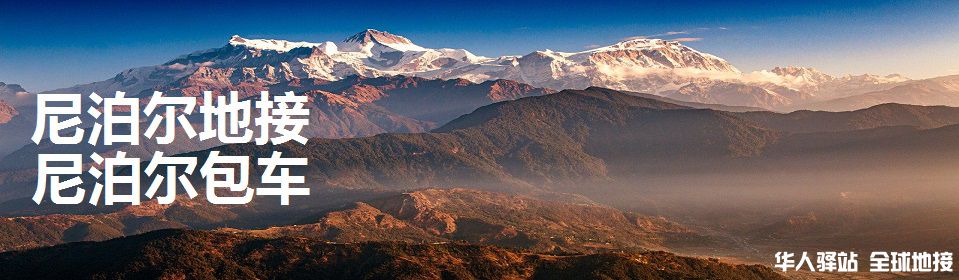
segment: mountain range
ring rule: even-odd
[[[848,96],[828,101],[807,104],[802,107],[812,110],[839,111],[849,110],[853,108],[868,107],[886,103],[894,103],[924,105],[940,105],[957,106],[959,102],[959,95],[955,95],[959,90],[959,75],[952,75],[898,84],[891,88],[867,92],[863,94]]]
[[[404,37],[376,30],[365,30],[340,42],[313,43],[266,39],[248,39],[237,36],[232,37],[226,46],[192,53],[172,60],[162,65],[128,69],[110,80],[78,86],[64,90],[83,92],[111,92],[117,90],[139,92],[167,84],[197,72],[216,71],[229,71],[232,78],[250,82],[262,82],[271,83],[308,78],[327,80],[338,80],[354,75],[366,76],[403,75],[446,79],[463,78],[476,82],[499,79],[513,80],[538,86],[563,89],[587,86],[595,79],[613,80],[617,72],[648,69],[670,70],[675,69],[686,69],[698,71],[739,73],[736,69],[720,58],[696,51],[678,43],[656,39],[638,39],[621,42],[610,46],[577,53],[567,53],[551,51],[538,51],[522,56],[507,56],[492,58],[477,56],[464,49],[431,49],[420,47]],[[648,81],[653,85],[644,87],[632,86],[633,91],[648,91],[662,82]],[[610,82],[629,82],[621,78]]]
[[[158,89],[185,90],[194,95],[197,89],[216,84],[230,84],[233,89],[257,90],[267,85],[288,83],[304,79],[335,81],[353,76],[376,77],[401,75],[437,79],[465,79],[475,83],[491,80],[510,80],[542,88],[559,89],[582,89],[592,86],[661,95],[682,101],[752,107],[783,111],[803,109],[805,104],[855,96],[889,89],[915,82],[899,75],[849,75],[834,77],[807,67],[780,67],[745,74],[722,58],[696,50],[675,41],[644,38],[629,39],[607,46],[577,52],[537,51],[524,55],[492,57],[477,56],[467,50],[442,48],[436,49],[421,47],[404,37],[377,30],[368,29],[339,42],[295,42],[273,39],[249,39],[234,35],[224,46],[195,52],[171,60],[161,65],[133,68],[123,71],[111,79],[57,90],[53,92],[113,92],[118,90],[140,94]],[[859,104],[838,101],[833,107],[816,107],[842,111],[860,109]],[[957,105],[953,103],[943,104],[938,100],[920,104]],[[895,101],[878,99],[879,104]],[[954,95],[956,90],[950,89],[947,94]]]

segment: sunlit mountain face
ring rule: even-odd
[[[184,93],[197,94],[197,88],[229,85],[251,89],[305,79],[336,81],[353,76],[374,77],[398,75],[422,77],[429,79],[465,79],[475,83],[504,79],[543,88],[560,89],[581,89],[592,86],[655,94],[683,101],[763,108],[769,110],[789,111],[808,107],[832,110],[854,110],[889,102],[920,102],[918,97],[879,98],[874,101],[854,103],[837,100],[890,89],[915,82],[900,75],[883,76],[868,74],[835,77],[808,67],[778,67],[768,70],[744,73],[722,58],[690,48],[679,42],[661,39],[631,39],[607,46],[577,52],[537,51],[524,55],[493,57],[478,56],[465,49],[429,48],[421,47],[405,37],[370,29],[338,42],[294,42],[276,39],[250,39],[234,36],[222,47],[186,54],[161,65],[127,69],[109,80],[82,85],[55,91],[62,92],[110,92],[118,90],[137,93],[148,92],[174,84],[195,86]],[[942,105],[955,105],[954,100],[944,97],[935,100]],[[953,97],[956,90],[949,88],[935,93]]]

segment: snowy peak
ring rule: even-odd
[[[859,81],[875,83],[897,83],[911,81],[911,79],[907,77],[903,76],[899,74],[891,74],[884,76],[869,74],[864,74],[860,75],[846,75],[840,78],[840,79],[848,81]]]
[[[827,74],[821,72],[814,68],[809,67],[788,66],[784,67],[775,67],[769,71],[781,76],[788,77],[795,77],[804,78],[805,80],[825,82],[835,78]]]
[[[671,41],[659,39],[641,38],[625,40],[609,46],[588,50],[574,54],[574,57],[588,56],[591,62],[600,65],[617,65],[634,69],[638,68],[669,69],[693,69],[707,71],[713,71],[739,73],[738,69],[726,61],[713,55],[701,52],[684,45],[677,41]]]
[[[836,77],[823,73],[814,68],[809,67],[789,66],[784,67],[776,67],[768,71],[778,76],[782,80],[776,84],[778,84],[805,91],[813,92],[818,91],[820,86],[835,81]]]
[[[796,75],[797,73],[810,72],[821,73],[817,69],[810,67],[796,66],[791,65],[787,66],[782,67],[778,66],[770,70],[771,72],[782,75]]]
[[[243,38],[238,35],[233,35],[229,41],[229,45],[244,47],[261,50],[271,50],[279,52],[287,52],[293,49],[304,47],[310,48],[322,45],[317,43],[303,42],[293,42],[284,40],[266,39],[249,39]]]
[[[130,92],[144,92],[184,79],[189,79],[197,83],[246,82],[261,81],[267,83],[293,79],[312,78],[333,81],[354,75],[369,77],[400,75],[446,79],[462,78],[475,82],[502,79],[507,79],[549,88],[582,88],[594,86],[645,92],[659,92],[665,89],[673,89],[711,75],[733,76],[741,74],[736,68],[721,58],[689,48],[679,42],[646,38],[627,40],[605,47],[578,52],[538,51],[522,56],[504,56],[493,58],[477,56],[466,50],[445,48],[431,49],[420,47],[405,37],[373,29],[367,29],[339,42],[310,43],[271,39],[251,39],[233,35],[225,47],[203,50],[179,57],[162,65],[136,68],[122,72],[113,79],[75,87],[79,92],[124,90]]]
[[[383,31],[371,29],[367,29],[349,37],[342,42],[346,45],[356,45],[361,46],[365,49],[372,45],[381,45],[389,47],[399,51],[425,51],[426,49],[416,45],[408,39],[402,36],[396,35]]]
[[[609,49],[645,49],[668,48],[670,47],[680,49],[678,48],[683,47],[680,43],[673,41],[668,41],[660,39],[640,38],[636,38],[634,39],[630,39],[619,42],[606,48]]]
[[[806,84],[817,85],[832,82],[841,82],[856,81],[872,83],[893,83],[909,81],[910,79],[898,74],[892,74],[885,76],[874,75],[870,74],[856,75],[846,75],[837,77],[826,74],[812,67],[787,66],[785,67],[776,67],[768,71],[779,76],[795,82],[805,82]]]
[[[635,38],[621,41],[609,46],[601,47],[580,52],[578,53],[592,53],[618,51],[628,50],[645,51],[669,51],[674,52],[691,51],[695,51],[678,42],[659,39],[641,38]]]
[[[816,99],[825,100],[861,94],[872,91],[885,90],[910,79],[898,75],[880,76],[867,74],[857,75],[832,76],[819,71],[815,68],[794,66],[776,67],[767,71],[759,72],[773,75],[767,81],[774,84],[814,95]]]
[[[362,44],[374,42],[384,44],[413,44],[410,40],[404,37],[392,34],[384,31],[380,31],[372,29],[367,29],[355,34],[344,40],[346,42],[362,43]]]

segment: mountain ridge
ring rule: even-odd
[[[742,73],[722,58],[690,48],[676,41],[643,38],[626,40],[607,46],[576,52],[536,51],[523,55],[488,57],[477,56],[466,50],[441,48],[433,49],[420,47],[405,37],[370,29],[356,34],[340,42],[295,42],[272,39],[248,39],[234,35],[225,46],[196,52],[173,59],[161,65],[128,69],[109,80],[71,87],[52,92],[108,92],[119,90],[130,92],[150,91],[197,73],[224,71],[247,82],[274,84],[300,79],[339,80],[354,75],[373,77],[400,75],[445,79],[463,78],[478,83],[488,80],[507,79],[543,88],[578,89],[595,86],[656,94],[673,91],[683,87],[692,87],[708,98],[686,98],[688,94],[672,96],[687,101],[779,109],[808,102],[812,92],[794,93],[806,83],[791,89],[794,72],[778,68],[760,73]],[[869,87],[879,89],[895,81],[872,78],[851,78],[847,77],[818,81],[838,84],[829,88],[850,87],[854,89]],[[760,99],[744,102],[726,100],[737,93],[711,89],[718,82],[735,84]],[[762,101],[769,98],[780,98],[776,102]]]

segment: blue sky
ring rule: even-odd
[[[577,3],[534,1],[519,3],[488,1],[411,2],[343,1],[330,2],[232,1],[198,3],[170,0],[144,3],[139,1],[86,3],[28,3],[35,1],[0,2],[0,81],[18,83],[32,91],[47,90],[110,78],[123,69],[162,63],[179,55],[202,49],[223,46],[233,33],[246,37],[314,41],[338,41],[368,27],[406,36],[421,46],[463,48],[484,56],[528,53],[535,50],[579,51],[593,45],[610,44],[627,37],[686,32],[662,38],[696,38],[685,43],[697,49],[723,57],[746,72],[784,65],[813,66],[831,74],[901,73],[914,78],[959,74],[959,1],[804,1],[793,3],[768,3],[779,1],[699,2],[668,1],[656,2],[614,2],[584,1]]]

